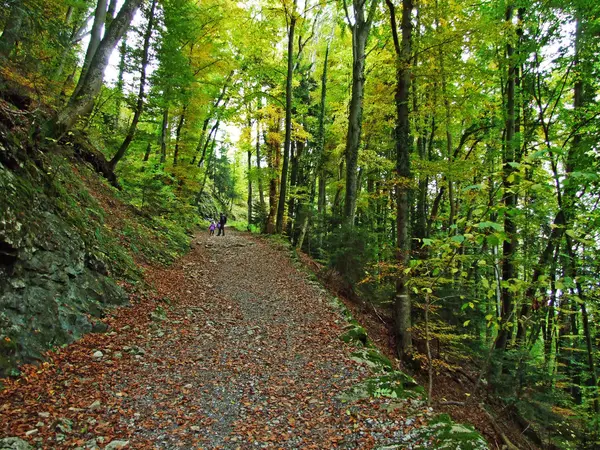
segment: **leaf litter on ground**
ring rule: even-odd
[[[0,394],[0,434],[24,439],[36,448],[106,448],[112,442],[130,448],[353,448],[368,449],[402,442],[402,448],[429,447],[431,438],[425,433],[411,435],[411,429],[425,426],[433,414],[419,399],[364,395],[353,401],[343,401],[343,395],[375,376],[367,361],[357,363],[356,347],[340,338],[349,325],[344,317],[330,302],[330,295],[295,268],[286,251],[261,238],[230,231],[226,237],[197,236],[192,251],[169,267],[144,266],[146,281],[156,289],[152,292],[131,291],[130,306],[117,309],[105,320],[109,331],[103,334],[89,334],[70,346],[48,353],[45,363],[24,366],[20,378],[2,380],[6,387]]]

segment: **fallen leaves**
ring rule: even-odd
[[[128,448],[183,447],[192,448],[245,448],[256,444],[271,448],[302,448],[345,447],[367,449],[379,444],[390,443],[407,428],[402,425],[402,409],[384,409],[385,399],[366,399],[348,406],[340,401],[338,395],[369,376],[369,370],[349,359],[353,349],[339,339],[345,323],[328,303],[326,295],[293,266],[286,253],[259,239],[231,232],[225,239],[211,241],[209,246],[199,245],[187,256],[169,268],[145,266],[146,280],[157,289],[153,292],[131,290],[131,307],[120,308],[105,320],[110,332],[103,334],[90,334],[66,348],[54,351],[43,365],[24,367],[21,379],[5,380],[6,388],[0,395],[0,433],[22,437],[41,447],[72,448],[100,438],[105,446],[111,441],[128,442]],[[197,240],[206,243],[210,237],[202,235]]]

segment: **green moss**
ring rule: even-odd
[[[417,447],[418,448],[450,449],[454,450],[458,449],[465,450],[479,450],[488,449],[487,441],[470,425],[457,424],[446,414],[440,414],[432,419],[426,427],[417,430],[417,437],[431,443],[427,446]]]
[[[343,401],[350,402],[359,400],[365,398],[379,398],[383,397],[388,398],[395,399],[418,398],[424,396],[424,389],[417,384],[413,378],[399,371],[393,371],[391,373],[369,378],[360,383],[343,393],[339,398]]]
[[[376,372],[390,372],[395,371],[391,360],[384,355],[378,350],[374,348],[364,348],[352,353],[351,355],[351,359],[359,363],[365,364],[371,368]]]
[[[346,330],[340,337],[343,341],[347,343],[351,343],[358,346],[370,346],[368,336],[366,330],[361,325],[354,321],[353,321],[344,329]]]

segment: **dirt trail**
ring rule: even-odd
[[[49,366],[10,386],[0,397],[0,436],[21,436],[38,448],[103,448],[112,440],[128,441],[127,448],[226,448],[371,448],[399,440],[415,420],[402,417],[400,409],[389,414],[378,399],[363,400],[351,405],[340,402],[338,395],[370,374],[369,369],[349,358],[354,348],[340,340],[345,322],[324,291],[293,265],[287,252],[262,239],[228,230],[227,237],[197,235],[192,252],[168,269],[148,269],[148,278],[155,286],[164,303],[142,301],[120,311],[109,322],[112,333],[89,336],[59,353]],[[93,357],[94,350],[102,352],[102,357]]]

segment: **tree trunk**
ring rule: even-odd
[[[167,138],[169,114],[169,110],[168,106],[164,106],[163,115],[161,128],[160,145],[161,147],[160,162],[162,166],[166,162],[167,146],[166,140]]]
[[[258,179],[259,199],[262,211],[263,209],[264,211],[265,203],[263,185],[261,164],[260,145],[260,122],[261,121],[257,120],[256,151],[256,165],[258,172]]]
[[[116,90],[118,91],[116,95],[117,97],[115,101],[115,113],[114,126],[115,130],[118,128],[121,111],[124,87],[124,78],[126,58],[127,48],[127,34],[125,34],[125,38],[121,40],[121,45],[119,49],[119,55],[120,55],[118,76],[116,86]]]
[[[353,65],[352,70],[352,89],[349,110],[348,129],[345,149],[346,169],[346,188],[344,210],[344,222],[349,226],[353,226],[355,213],[357,190],[357,167],[361,133],[365,76],[366,46],[370,30],[373,14],[377,0],[371,0],[371,7],[368,16],[365,20],[365,11],[366,1],[354,0],[353,4],[355,24],[351,24],[352,36]]]
[[[202,149],[202,153],[200,158],[198,161],[198,167],[202,167],[202,165],[205,159],[207,151],[212,140],[214,140],[218,131],[220,124],[220,119],[217,119],[217,120],[213,126],[212,126],[208,136],[205,141]]]
[[[229,80],[230,80],[234,72],[231,72],[226,79],[220,93],[219,97],[213,101],[213,102],[207,116],[204,121],[199,140],[195,151],[194,156],[190,164],[194,165],[196,161],[198,155],[203,148],[204,154],[206,151],[206,145],[204,140],[206,136],[206,132],[214,111],[216,113],[216,117],[219,118],[220,116],[219,109],[221,101],[222,102],[227,90]],[[228,101],[227,99],[224,104],[227,105]],[[210,135],[207,139],[207,141],[210,141]]]
[[[147,146],[144,156],[143,161],[146,162],[148,161],[150,156],[152,147],[151,143],[148,143]]]
[[[181,134],[181,131],[183,127],[185,120],[185,114],[187,109],[187,105],[184,105],[182,111],[182,112],[179,118],[178,125],[176,131],[176,140],[174,153],[173,164],[174,168],[178,163],[179,151],[179,146]]]
[[[52,124],[51,132],[54,138],[59,137],[73,126],[78,118],[90,112],[96,97],[102,87],[104,72],[108,64],[109,58],[117,43],[123,36],[128,28],[134,15],[142,0],[126,0],[117,16],[108,28],[93,57],[85,76],[79,80],[77,94],[72,95],[67,105],[58,115]]]
[[[284,148],[283,161],[281,176],[279,200],[277,209],[276,232],[280,234],[283,230],[284,215],[286,196],[287,176],[289,161],[291,141],[291,132],[292,98],[292,87],[294,64],[294,57],[293,53],[294,41],[294,35],[296,23],[296,0],[293,1],[293,10],[289,18],[288,37],[287,71],[286,88],[285,128]]]
[[[248,182],[248,196],[247,200],[248,216],[248,224],[252,223],[253,210],[252,206],[252,201],[253,197],[252,192],[252,183],[251,179],[252,163],[252,156],[251,145],[249,145],[247,152],[247,164],[248,176],[247,174]],[[251,135],[251,123],[250,125],[250,137]]]
[[[406,285],[407,281],[406,277],[403,273],[403,269],[409,267],[411,242],[409,234],[409,212],[410,208],[409,193],[412,176],[410,170],[410,154],[412,143],[410,134],[409,113],[408,106],[410,87],[411,65],[411,37],[412,31],[411,16],[413,5],[411,0],[403,0],[401,24],[402,37],[401,42],[398,36],[394,5],[391,0],[386,0],[390,13],[390,19],[396,55],[396,90],[395,94],[396,118],[396,123],[394,132],[396,153],[396,170],[400,179],[396,187],[397,197],[397,217],[396,222],[397,244],[397,253],[396,257],[400,274],[397,279],[394,308],[395,316],[395,330],[397,337],[397,351],[402,359],[406,359],[411,350],[412,344],[412,338],[410,330],[411,322],[411,299]]]
[[[21,1],[15,1],[10,7],[10,14],[6,22],[1,36],[0,37],[0,58],[6,59],[10,56],[21,36],[23,21],[25,17],[25,9],[24,9]]]
[[[114,157],[111,159],[110,164],[113,170],[125,154],[134,137],[140,117],[143,111],[145,94],[146,73],[149,57],[150,42],[154,23],[154,12],[157,4],[157,0],[153,0],[149,13],[147,26],[145,32],[141,65],[139,87],[137,100],[133,118],[125,138]]]
[[[273,119],[269,126],[268,135],[264,138],[268,149],[267,158],[267,162],[269,169],[269,173],[271,174],[269,184],[269,212],[266,227],[266,232],[269,234],[274,234],[276,230],[277,201],[278,185],[278,176],[280,161],[280,143],[274,136],[279,133],[279,120]]]
[[[301,143],[296,141],[291,144],[291,152],[290,157],[291,161],[290,186],[291,195],[289,196],[288,203],[288,214],[287,233],[291,241],[293,242],[293,235],[294,223],[296,219],[296,212],[295,210],[296,206],[295,195],[298,193],[295,189],[298,185],[299,157]]]
[[[509,284],[517,275],[514,260],[514,256],[516,252],[516,226],[512,214],[516,206],[516,196],[514,192],[511,174],[516,170],[511,165],[515,160],[514,136],[515,126],[515,77],[516,65],[513,59],[513,46],[507,42],[506,49],[506,57],[508,65],[508,71],[506,95],[506,112],[502,180],[504,190],[503,201],[505,207],[504,220],[504,228],[507,238],[503,243],[502,284],[502,304],[500,328],[496,343],[496,349],[505,350],[512,331],[510,324],[514,319],[514,295]],[[506,11],[506,23],[511,25],[513,16],[513,7],[509,5]]]
[[[90,35],[90,39],[84,59],[83,65],[81,70],[80,79],[85,79],[86,74],[88,71],[91,63],[102,39],[102,32],[106,21],[108,1],[106,0],[98,0],[94,15],[94,19]],[[73,94],[73,95],[77,95],[82,86],[79,82]]]

